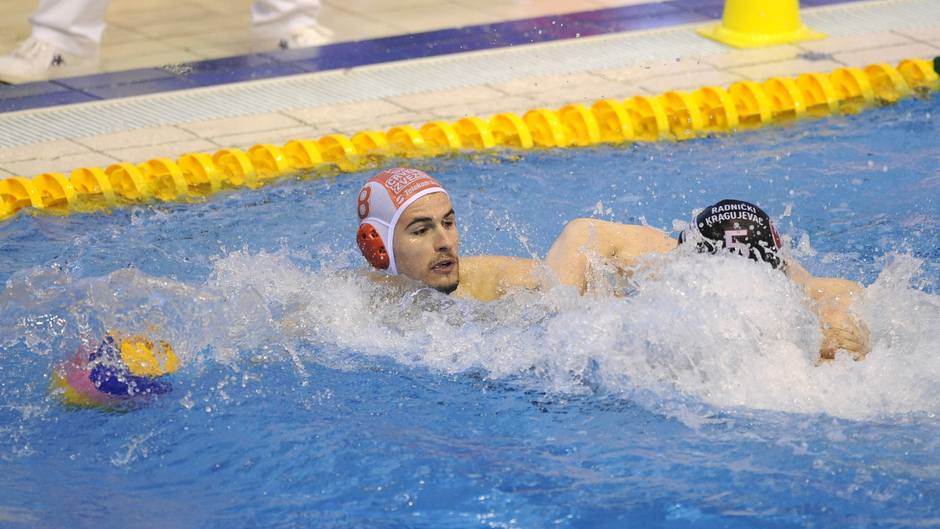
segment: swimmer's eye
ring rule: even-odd
[[[427,221],[415,222],[409,230],[409,233],[415,236],[421,236],[430,230],[435,226],[431,220]],[[453,229],[455,225],[455,219],[452,215],[445,218],[440,221],[440,225],[447,230]]]

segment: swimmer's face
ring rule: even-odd
[[[399,219],[393,235],[393,242],[397,268],[401,274],[426,284],[442,292],[451,293],[457,288],[459,275],[459,235],[457,231],[455,215],[448,195],[441,193],[432,193],[417,200],[406,209]]]

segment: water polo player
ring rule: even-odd
[[[357,211],[360,221],[357,237],[357,242],[363,255],[372,266],[393,276],[399,274],[418,281],[445,293],[472,297],[483,300],[492,300],[502,295],[507,288],[520,286],[530,288],[536,287],[534,268],[535,262],[528,259],[492,256],[459,258],[459,237],[455,216],[448,193],[430,176],[419,170],[404,168],[395,168],[381,172],[365,184],[358,194]]]
[[[822,359],[832,359],[839,348],[851,352],[856,359],[863,357],[870,349],[870,335],[867,327],[850,313],[850,306],[854,300],[865,288],[859,283],[837,278],[817,278],[812,276],[794,260],[783,258],[781,240],[769,216],[759,206],[740,200],[726,199],[705,208],[694,217],[687,228],[683,230],[678,239],[679,244],[693,244],[700,252],[711,253],[728,252],[744,256],[759,262],[764,262],[782,271],[793,281],[802,287],[806,296],[811,299],[822,326],[823,342],[820,352]]]
[[[576,219],[568,222],[542,262],[531,259],[497,256],[460,257],[456,217],[447,191],[429,175],[416,169],[394,168],[380,172],[363,186],[357,196],[358,231],[357,242],[362,254],[372,266],[393,276],[401,274],[445,293],[488,301],[498,298],[513,288],[535,289],[552,284],[574,285],[583,293],[587,289],[592,257],[598,257],[628,274],[646,255],[671,252],[677,243],[664,232],[647,226],[626,225],[594,219]],[[790,279],[802,286],[818,315],[824,340],[820,351],[821,358],[832,358],[837,350],[844,349],[859,358],[869,351],[868,330],[848,312],[853,298],[864,289],[859,283],[835,278],[814,278],[794,261],[784,261],[780,254],[780,242],[767,215],[755,206],[739,201],[715,204],[717,217],[703,221],[704,227],[682,235],[683,240],[694,241],[708,251],[726,248],[767,263],[784,271]],[[745,229],[743,222],[722,232],[723,222],[750,220]]]

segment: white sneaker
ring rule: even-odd
[[[314,26],[306,27],[290,35],[286,38],[280,40],[278,45],[282,49],[294,49],[318,46],[330,43],[333,39],[333,32],[323,26],[315,25]]]
[[[11,84],[23,83],[96,72],[100,62],[100,55],[96,53],[89,56],[70,53],[60,49],[51,42],[30,37],[23,42],[10,54],[0,57],[0,82]]]

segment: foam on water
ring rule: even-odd
[[[627,295],[611,296],[602,278],[585,297],[564,286],[541,292],[515,292],[493,303],[455,299],[415,284],[382,285],[369,281],[363,270],[348,267],[348,256],[339,255],[317,270],[302,267],[285,250],[275,253],[236,251],[217,258],[206,283],[192,284],[148,276],[134,269],[122,269],[102,277],[78,279],[53,268],[37,268],[15,275],[0,296],[4,348],[23,339],[32,351],[54,357],[111,329],[148,333],[170,341],[189,365],[208,361],[231,362],[240,356],[293,362],[301,376],[307,361],[351,370],[368,366],[372,357],[388,357],[404,365],[418,366],[449,374],[480,370],[493,379],[511,378],[528,387],[565,394],[607,393],[637,402],[653,411],[680,415],[705,403],[707,410],[694,413],[699,419],[717,409],[765,409],[865,419],[940,412],[940,395],[933,389],[940,372],[938,325],[940,321],[940,297],[916,289],[919,261],[906,255],[888,256],[883,272],[855,307],[871,328],[873,350],[863,362],[841,354],[832,362],[819,363],[817,353],[821,338],[816,317],[806,305],[799,289],[779,272],[745,259],[676,252],[655,259],[646,270],[618,289]]]

